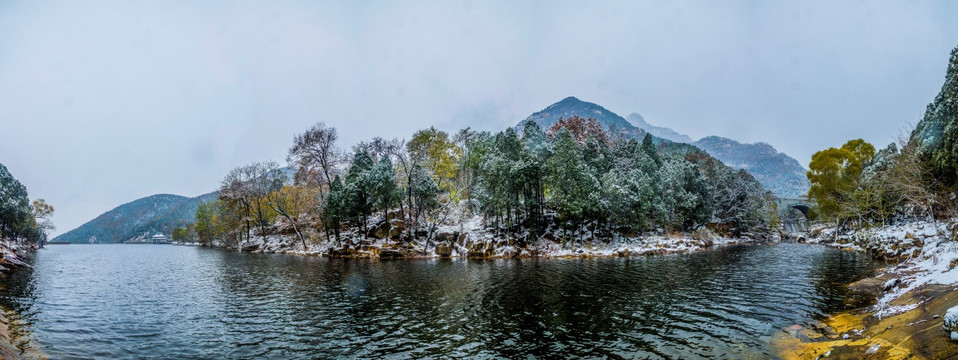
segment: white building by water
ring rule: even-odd
[[[158,233],[151,237],[152,242],[156,244],[162,244],[169,243],[172,241],[168,237],[162,234]]]

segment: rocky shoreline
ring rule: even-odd
[[[0,308],[0,359],[48,359],[30,340],[30,335],[24,332],[23,328],[17,324],[16,319],[18,315],[9,309]],[[22,245],[12,241],[0,240],[0,276],[5,276],[11,269],[30,266],[22,260],[31,252],[38,249],[34,247]]]
[[[311,240],[305,249],[297,237],[279,226],[275,235],[254,236],[251,241],[242,246],[242,251],[258,253],[276,253],[337,258],[380,259],[472,258],[496,259],[531,258],[624,257],[688,253],[718,246],[767,241],[780,239],[760,235],[746,234],[740,237],[721,236],[704,228],[692,233],[656,233],[626,236],[610,236],[597,229],[595,224],[587,224],[575,232],[563,232],[553,227],[548,227],[539,235],[528,229],[499,229],[481,226],[481,218],[475,217],[457,225],[439,226],[430,233],[425,231],[406,231],[402,221],[391,219],[372,219],[365,235],[344,231],[341,241],[322,241],[319,232],[309,233]]]
[[[850,297],[845,303],[858,309],[831,315],[820,323],[808,328],[797,325],[787,328],[775,337],[772,344],[780,358],[789,359],[945,359],[958,358],[958,258],[958,243],[954,237],[958,222],[932,222],[920,221],[835,234],[834,229],[819,227],[811,229],[810,236],[801,240],[811,243],[817,243],[850,251],[861,251],[889,262],[888,266],[879,270],[875,276],[849,284]]]

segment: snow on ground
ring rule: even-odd
[[[725,238],[704,230],[694,234],[648,234],[632,237],[617,236],[612,240],[592,238],[595,225],[584,225],[576,231],[562,231],[556,228],[549,227],[539,235],[529,229],[498,229],[485,225],[481,216],[472,216],[450,224],[437,225],[429,241],[422,237],[408,241],[363,237],[351,231],[342,231],[343,243],[325,240],[324,236],[312,230],[306,231],[307,249],[303,247],[302,241],[295,235],[267,235],[265,241],[262,236],[255,235],[241,246],[257,252],[282,253],[312,256],[321,256],[349,248],[349,257],[379,257],[383,251],[397,251],[403,253],[403,257],[434,258],[443,256],[508,258],[519,257],[596,257],[686,253],[717,245],[728,245],[753,241],[749,238]],[[368,228],[372,229],[386,220],[380,218],[370,218]],[[421,228],[417,230],[429,232],[429,228]]]
[[[890,271],[900,276],[901,283],[897,286],[890,286],[891,290],[881,295],[874,308],[880,318],[890,316],[910,310],[917,306],[892,306],[891,302],[909,292],[927,284],[958,285],[958,242],[955,238],[955,230],[958,226],[958,218],[947,222],[936,222],[922,221],[878,227],[839,234],[836,239],[833,228],[813,228],[811,233],[819,235],[809,240],[844,249],[867,252],[875,256],[896,259],[899,263]]]

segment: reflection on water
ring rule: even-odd
[[[404,260],[394,261],[336,260],[277,255],[253,255],[187,247],[140,245],[55,246],[41,251],[33,260],[34,268],[21,270],[5,280],[8,288],[0,293],[0,303],[21,313],[37,341],[54,358],[251,358],[377,357],[452,357],[601,356],[617,358],[768,357],[771,336],[790,324],[805,323],[841,309],[845,291],[842,285],[871,273],[874,264],[862,255],[810,245],[782,244],[730,247],[695,254],[624,259],[547,260]]]

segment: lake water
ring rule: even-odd
[[[490,357],[735,358],[765,358],[772,356],[768,344],[774,334],[793,324],[806,324],[841,309],[846,294],[842,285],[872,273],[875,264],[864,255],[805,244],[781,244],[726,247],[693,254],[622,259],[426,260],[369,261],[328,259],[281,255],[241,254],[212,249],[163,245],[86,245],[48,246],[31,259],[34,268],[18,270],[3,281],[0,303],[18,313],[41,350],[53,358],[263,358],[392,357]]]

